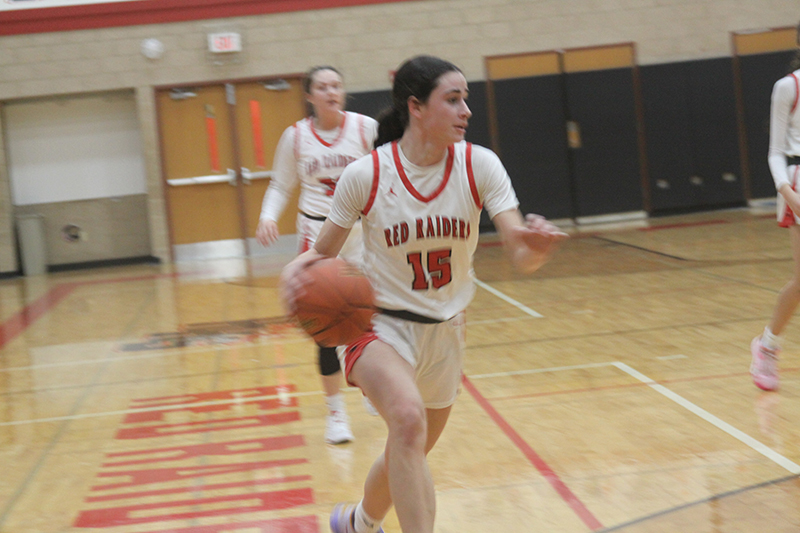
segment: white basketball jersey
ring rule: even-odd
[[[450,147],[447,156],[440,164],[429,167],[417,167],[406,160],[396,143],[387,143],[353,164],[344,172],[329,218],[339,226],[350,227],[361,210],[364,239],[366,271],[376,291],[376,304],[382,308],[408,311],[438,320],[448,320],[465,309],[474,295],[472,260],[478,242],[480,213],[484,203],[491,216],[503,211],[516,208],[518,204],[508,176],[495,154],[487,149],[461,142]],[[481,159],[480,164],[473,164],[473,158]]]
[[[307,215],[326,217],[331,205],[336,183],[345,167],[351,162],[368,153],[371,148],[377,126],[374,119],[355,113],[345,112],[344,121],[335,139],[325,140],[315,131],[311,117],[298,121],[294,126],[294,153],[297,165],[297,175],[301,184],[301,192],[298,203],[299,210]]]

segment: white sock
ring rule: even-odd
[[[377,533],[381,526],[382,522],[371,517],[364,511],[362,502],[359,502],[354,513],[355,516],[354,523],[356,533]]]
[[[338,393],[330,396],[326,396],[325,400],[330,414],[336,411],[344,413],[346,411],[344,399],[342,393]]]
[[[762,345],[771,350],[779,349],[782,339],[778,336],[773,334],[769,327],[765,327],[765,329],[761,339]]]

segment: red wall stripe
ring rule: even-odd
[[[156,24],[299,11],[399,2],[412,0],[140,0],[136,1],[58,7],[0,11],[0,35],[10,35],[116,27],[149,24]]]

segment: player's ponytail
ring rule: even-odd
[[[375,147],[400,139],[404,132],[408,121],[407,110],[405,120],[400,116],[400,111],[393,107],[384,110],[378,117],[378,131],[377,138],[375,142]]]
[[[408,106],[409,98],[413,97],[421,103],[426,103],[431,93],[438,83],[439,78],[445,73],[453,71],[461,72],[455,65],[445,60],[431,56],[418,56],[404,62],[396,72],[394,76],[392,92],[392,106],[379,115],[378,137],[375,143],[375,147],[400,139],[409,123],[409,111]]]

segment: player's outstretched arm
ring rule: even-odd
[[[279,278],[279,293],[285,309],[291,315],[295,309],[295,302],[304,289],[305,281],[303,277],[303,270],[312,263],[327,257],[336,257],[347,239],[350,229],[341,227],[331,222],[326,220],[313,247],[295,258],[284,267]]]
[[[558,248],[560,242],[569,236],[565,233],[561,232],[557,227],[539,215],[529,214],[523,218],[519,210],[509,210],[497,214],[493,219],[493,223],[501,236],[507,253],[514,269],[525,274],[530,274],[542,266]]]

